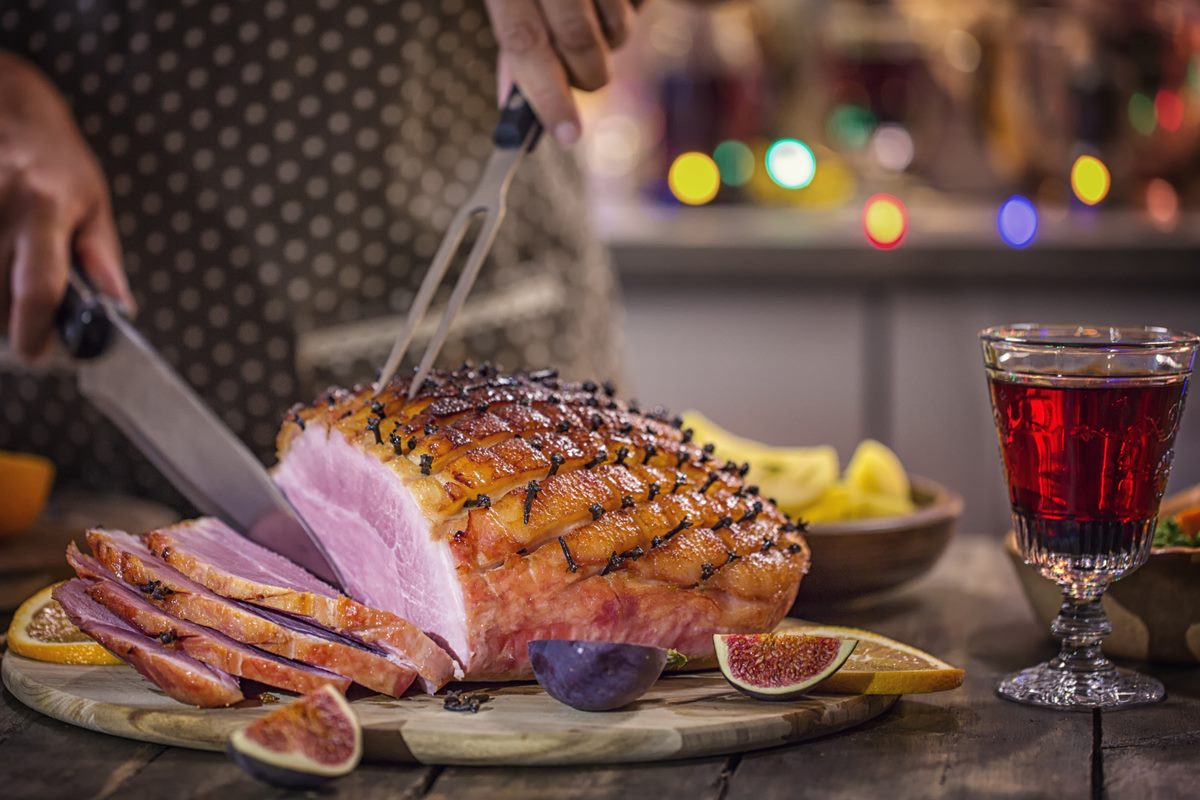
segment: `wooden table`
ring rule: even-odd
[[[688,800],[820,798],[1038,797],[1144,799],[1196,796],[1200,779],[1200,669],[1149,668],[1168,685],[1168,701],[1156,706],[1106,714],[1065,714],[1020,706],[997,699],[992,690],[1000,675],[1052,655],[1053,643],[1031,617],[997,539],[962,535],[931,577],[874,608],[824,613],[822,621],[868,627],[929,650],[967,669],[966,685],[955,692],[902,699],[892,711],[858,729],[789,748],[684,762],[593,768],[493,768],[364,766],[321,797],[490,798],[684,798]],[[218,755],[122,740],[74,728],[31,712],[6,692],[0,707],[0,795],[7,797],[211,797],[227,800],[276,796]]]

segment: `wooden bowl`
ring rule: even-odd
[[[812,551],[812,564],[809,574],[802,580],[796,603],[810,608],[814,602],[850,601],[899,587],[930,570],[945,550],[962,510],[963,502],[960,496],[934,481],[916,476],[911,476],[912,496],[918,510],[909,515],[810,525],[805,535]]]
[[[1102,600],[1114,632],[1103,641],[1103,651],[1110,656],[1138,660],[1180,663],[1200,663],[1200,548],[1172,547],[1154,549],[1146,564],[1109,587]],[[1006,537],[1005,548],[1016,570],[1026,596],[1035,614],[1047,627],[1058,612],[1063,598],[1059,588],[1022,560],[1017,548],[1015,533],[1010,531]],[[1200,504],[1200,485],[1164,499],[1159,516],[1169,516],[1181,510]]]

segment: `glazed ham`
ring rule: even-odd
[[[87,592],[87,581],[76,579],[57,586],[52,594],[75,625],[111,652],[128,663],[172,698],[184,703],[204,707],[223,707],[232,705],[245,699],[237,681],[226,673],[209,667],[185,653],[168,647],[136,630],[90,597]]]
[[[809,561],[809,551],[796,525],[743,481],[744,467],[716,460],[662,413],[646,413],[614,398],[610,387],[562,382],[550,371],[503,376],[488,368],[465,368],[429,378],[415,399],[408,401],[399,380],[374,398],[370,390],[334,391],[316,405],[295,409],[280,433],[277,481],[317,534],[349,583],[345,590],[358,601],[408,620],[448,649],[472,680],[528,677],[527,643],[532,639],[563,638],[624,641],[676,648],[694,659],[712,656],[712,633],[768,631],[787,613]],[[209,552],[198,568],[173,561],[203,583],[221,559]],[[155,545],[171,548],[176,536]]]
[[[285,613],[386,652],[390,658],[415,670],[423,689],[431,694],[454,677],[455,664],[446,652],[412,624],[394,614],[365,606],[347,597],[287,559],[241,536],[218,520],[203,518],[154,532],[145,537],[151,552],[196,582],[219,595]]]
[[[214,630],[174,617],[145,599],[138,593],[112,579],[98,562],[82,554],[72,542],[68,548],[68,561],[80,575],[88,578],[87,595],[128,624],[144,634],[213,668],[237,677],[253,680],[271,687],[302,694],[328,684],[345,693],[351,683],[348,679],[333,673],[282,658],[234,640]]]
[[[87,540],[95,557],[94,562],[73,563],[77,573],[94,578],[96,561],[108,573],[135,588],[148,600],[173,617],[215,630],[236,641],[256,647],[282,657],[333,672],[375,691],[397,697],[404,693],[416,676],[415,670],[382,652],[279,613],[263,609],[255,609],[218,595],[188,578],[152,554],[142,539],[123,532],[94,530],[87,533]]]

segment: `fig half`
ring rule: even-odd
[[[537,681],[552,697],[576,709],[588,711],[604,711],[618,709],[631,703],[643,695],[658,679],[667,663],[668,651],[662,648],[622,643],[566,640],[536,640],[528,643],[528,654]]]
[[[227,745],[227,753],[233,761],[254,777],[270,784],[286,788],[313,788],[350,773],[359,763],[362,753],[362,731],[357,717],[344,697],[332,686],[326,685],[234,732]]]
[[[797,634],[780,633],[776,634],[714,634],[714,644],[719,666],[726,680],[740,691],[754,698],[771,701],[796,699],[841,668],[858,644],[858,640]]]

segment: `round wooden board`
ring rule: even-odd
[[[895,696],[814,695],[795,702],[772,703],[753,700],[733,690],[719,674],[708,672],[663,677],[647,695],[626,710],[602,713],[579,712],[550,698],[535,684],[523,683],[478,689],[493,697],[477,714],[446,712],[442,698],[422,695],[393,699],[376,696],[352,703],[363,725],[365,754],[373,760],[465,765],[562,765],[664,760],[747,751],[818,737],[857,725],[882,713],[896,702]],[[117,736],[196,749],[222,750],[230,733],[271,708],[196,709],[173,701],[128,666],[86,667],[51,664],[26,659],[9,652],[3,658],[3,683],[27,706],[62,721]]]

